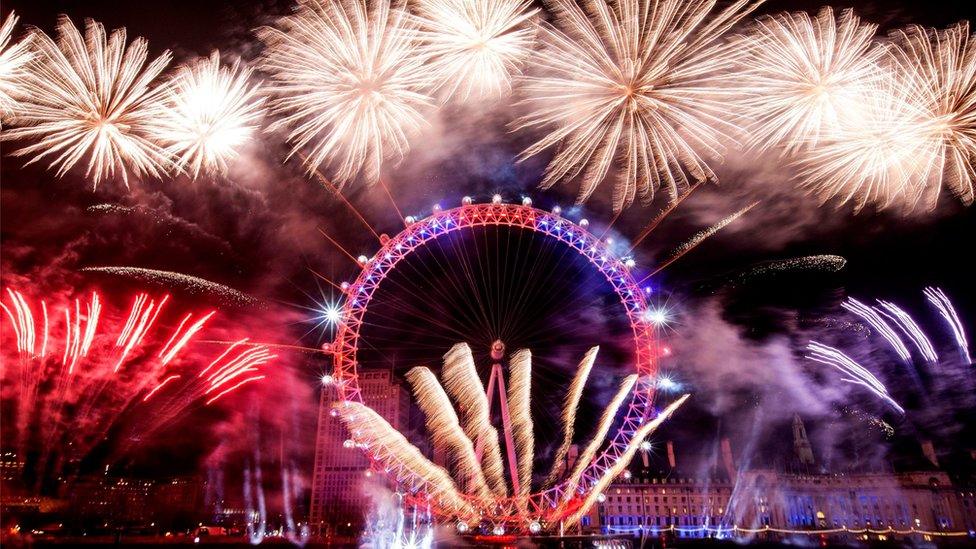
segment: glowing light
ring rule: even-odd
[[[536,534],[540,532],[542,528],[541,524],[537,521],[532,521],[529,525],[529,530],[532,534]]]
[[[276,97],[272,109],[282,117],[271,127],[287,129],[293,155],[308,150],[304,163],[309,173],[324,165],[341,187],[359,177],[370,183],[378,181],[384,160],[400,160],[409,149],[408,139],[425,124],[422,112],[431,103],[423,91],[427,81],[414,19],[386,0],[368,3],[349,0],[302,0],[293,14],[278,19],[276,27],[263,27],[258,34],[267,46],[262,59],[262,68],[273,76],[268,88]]]
[[[682,387],[680,383],[677,382],[672,378],[668,376],[661,376],[657,378],[656,386],[660,389],[667,392],[680,391]]]
[[[493,205],[494,204],[501,204],[503,200],[502,196],[499,194],[494,194],[491,200]]]
[[[647,452],[652,450],[652,446],[651,442],[645,440],[640,443],[639,447],[641,451]]]
[[[321,381],[322,385],[330,385],[334,383],[334,379],[332,375],[328,374],[326,374],[322,376]]]
[[[670,318],[665,309],[661,308],[654,309],[650,309],[646,310],[643,316],[644,320],[657,326],[662,326],[667,324],[670,320]]]
[[[154,140],[154,131],[165,114],[162,101],[165,88],[152,85],[170,61],[171,55],[166,51],[147,65],[148,43],[140,37],[126,46],[125,29],[114,30],[109,37],[102,24],[87,20],[84,36],[66,16],[60,16],[57,26],[58,41],[36,29],[30,38],[38,67],[22,80],[16,119],[18,128],[4,129],[5,139],[33,141],[28,145],[13,152],[18,156],[33,156],[28,165],[51,157],[51,166],[60,178],[84,158],[88,157],[86,173],[95,187],[102,180],[119,174],[127,186],[129,172],[138,177],[162,177],[170,163],[167,154]]]

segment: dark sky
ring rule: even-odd
[[[778,356],[780,341],[801,342],[818,318],[839,314],[838,304],[846,296],[891,298],[917,311],[925,310],[920,290],[931,283],[947,289],[965,319],[976,319],[976,299],[969,266],[976,214],[945,195],[935,211],[902,216],[819,204],[791,186],[787,172],[770,161],[757,165],[737,157],[720,169],[721,184],[698,191],[636,250],[638,261],[645,266],[696,231],[755,199],[763,200],[759,207],[666,271],[656,283],[670,293],[680,319],[674,335],[677,350],[708,340],[712,329],[729,338],[728,366],[685,366],[702,358],[693,352],[669,365],[675,376],[700,392],[682,424],[669,427],[666,436],[686,440],[688,447],[721,431],[745,443],[760,408],[772,427],[790,419],[792,412],[756,405],[794,397],[800,373],[795,355]],[[295,162],[281,165],[287,150],[278,135],[266,135],[224,181],[136,181],[130,191],[111,181],[93,191],[74,173],[62,179],[9,155],[11,144],[1,142],[3,285],[23,283],[23,276],[45,291],[64,284],[118,288],[118,282],[77,274],[77,268],[94,265],[128,265],[185,272],[229,285],[268,301],[269,309],[232,312],[262,320],[270,337],[310,346],[321,344],[320,333],[304,334],[313,324],[295,324],[290,317],[334,294],[308,271],[309,267],[339,282],[355,275],[355,268],[318,233],[320,226],[354,254],[372,252],[378,244],[324,188],[304,177]],[[527,144],[526,137],[507,132],[505,117],[449,108],[434,122],[430,137],[388,175],[396,202],[405,213],[425,213],[435,202],[451,207],[467,194],[485,200],[497,191],[512,199],[529,193],[541,207],[572,204],[574,188],[535,189],[545,159],[516,164],[513,157]],[[76,21],[91,16],[111,28],[126,26],[130,37],[146,36],[154,53],[170,48],[178,62],[215,49],[252,59],[260,49],[250,30],[290,10],[287,0],[255,2],[205,0],[160,2],[7,0],[2,10],[16,9],[23,23],[51,31],[57,14],[66,13]],[[839,254],[848,259],[846,271],[836,275],[788,278],[762,287],[712,295],[699,289],[710,280],[761,261],[810,254]],[[909,23],[942,26],[974,16],[970,1],[886,1],[833,3],[834,7],[851,7],[885,31]],[[325,366],[304,357],[293,361],[289,382],[298,403],[284,411],[269,411],[272,432],[291,432],[301,460],[308,458],[308,427],[314,424],[314,382]],[[381,190],[356,187],[346,194],[380,232],[396,232],[399,222]],[[648,206],[634,205],[613,226],[615,238],[632,239],[663,205],[660,201]],[[724,377],[694,380],[721,371],[735,378],[732,406],[714,391]],[[599,227],[613,215],[598,198],[580,211]],[[138,208],[125,216],[94,214],[86,207],[112,202]],[[817,8],[820,3],[770,0],[762,12]],[[212,440],[202,434],[189,458],[195,464],[213,451]],[[827,424],[832,411],[800,404],[795,411]],[[224,434],[226,422],[255,420],[235,412],[211,419]],[[763,361],[783,360],[782,370],[763,370]],[[602,322],[594,330],[611,330],[613,322]],[[827,446],[835,435],[824,429]]]

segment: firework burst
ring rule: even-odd
[[[221,67],[219,53],[215,51],[209,58],[181,67],[167,91],[166,116],[162,119],[157,135],[173,158],[177,168],[186,171],[195,179],[201,171],[213,176],[226,173],[229,161],[237,157],[239,147],[251,139],[258,126],[257,122],[262,115],[263,98],[258,96],[258,86],[250,84],[252,69],[242,67],[239,60],[229,67]]]
[[[976,176],[976,80],[976,35],[970,34],[969,22],[963,22],[943,31],[929,30],[916,26],[894,33],[894,60],[912,95],[922,105],[926,137],[931,141],[936,164],[934,182],[944,183],[967,204],[973,203]]]
[[[556,146],[541,185],[546,188],[564,180],[581,179],[579,201],[584,201],[613,173],[612,205],[617,212],[639,196],[649,202],[657,189],[665,189],[672,200],[693,181],[701,181],[716,178],[705,157],[719,157],[722,136],[735,128],[728,121],[727,94],[710,78],[730,66],[738,55],[735,49],[719,43],[721,36],[759,4],[740,0],[713,15],[714,0],[591,0],[581,4],[568,0],[550,0],[555,24],[541,26],[542,48],[532,60],[540,73],[522,79],[527,102],[533,110],[515,122],[516,129],[542,129],[548,133],[520,154],[521,160]]]
[[[737,74],[737,80],[741,79],[744,98],[741,103],[744,118],[749,121],[750,145],[764,150],[779,145],[788,153],[816,144],[822,136],[837,126],[840,120],[852,116],[859,107],[867,86],[879,76],[878,63],[885,50],[872,46],[876,25],[862,23],[850,10],[844,10],[837,18],[831,8],[824,6],[815,18],[804,12],[788,13],[760,18],[751,32],[742,38],[739,44],[749,52],[742,59],[743,70]]]
[[[26,68],[33,55],[29,48],[30,37],[26,38],[18,42],[13,42],[13,33],[19,19],[12,11],[0,27],[0,119],[6,119],[13,114],[17,102],[19,82],[27,75]]]
[[[84,36],[68,17],[62,16],[57,23],[57,42],[39,30],[33,31],[31,38],[35,55],[28,77],[22,80],[21,98],[14,123],[19,126],[6,132],[5,139],[28,140],[34,142],[14,152],[17,156],[32,156],[29,164],[49,158],[51,167],[61,177],[87,156],[86,176],[91,178],[95,186],[102,180],[119,174],[127,186],[129,172],[138,177],[146,176],[161,177],[169,163],[166,153],[154,140],[153,128],[164,113],[161,106],[164,89],[152,84],[172,59],[168,50],[147,65],[148,43],[140,37],[126,46],[126,31],[120,28],[108,35],[103,25],[86,19]]]
[[[829,136],[824,136],[816,147],[803,151],[796,163],[798,179],[823,202],[836,198],[840,204],[852,202],[857,212],[870,203],[880,208],[896,206],[912,209],[921,202],[931,203],[937,194],[934,190],[935,143],[928,138],[924,108],[896,73],[887,72],[867,89],[857,113],[840,121]]]
[[[302,0],[295,14],[280,19],[276,28],[262,28],[260,36],[267,46],[261,65],[275,80],[267,88],[277,96],[272,109],[282,116],[271,128],[286,128],[293,155],[306,149],[305,166],[311,172],[324,165],[340,185],[361,177],[371,183],[378,180],[383,162],[390,158],[401,159],[409,151],[408,138],[425,124],[421,111],[431,103],[423,91],[428,80],[414,22],[403,10],[384,0],[369,4],[354,0]]]
[[[459,99],[499,97],[510,93],[512,76],[519,73],[522,62],[530,54],[534,39],[535,26],[532,20],[538,10],[530,9],[532,2],[521,0],[484,1],[449,0],[424,0],[417,3],[415,8],[420,18],[421,36],[425,44],[425,50],[431,58],[431,68],[435,88],[440,90],[445,98],[455,97]]]

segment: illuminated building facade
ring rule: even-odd
[[[831,474],[827,473],[786,473],[771,469],[750,469],[723,475],[728,466],[707,469],[708,475],[686,476],[675,464],[673,448],[668,442],[668,463],[660,467],[649,464],[647,452],[604,493],[603,500],[582,523],[584,530],[637,536],[710,537],[761,537],[779,540],[792,535],[819,535],[850,539],[884,539],[909,536],[926,541],[941,537],[976,537],[976,493],[968,483],[954,482],[948,473],[927,462],[916,471]],[[730,462],[728,444],[723,441],[723,462]]]
[[[369,499],[366,483],[368,479],[368,461],[361,449],[349,446],[347,432],[337,416],[332,414],[332,406],[337,400],[337,391],[334,385],[323,383],[319,412],[310,513],[310,522],[313,532],[321,536],[337,535],[353,535],[360,530]],[[409,416],[409,397],[407,392],[396,380],[390,370],[360,372],[358,378],[363,401],[398,430],[406,427]]]

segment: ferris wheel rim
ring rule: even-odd
[[[369,258],[360,257],[361,271],[352,284],[344,285],[345,295],[336,335],[331,346],[333,357],[333,378],[340,401],[363,401],[358,383],[357,358],[360,331],[372,297],[388,274],[404,259],[428,243],[453,232],[487,226],[505,226],[529,230],[557,240],[585,257],[608,281],[625,309],[631,329],[634,349],[633,364],[639,379],[632,392],[622,423],[607,446],[583,473],[579,485],[583,493],[588,492],[591,484],[621,455],[636,431],[651,415],[659,353],[653,326],[645,317],[648,306],[647,298],[631,273],[631,265],[619,257],[601,240],[587,230],[582,221],[578,224],[554,212],[549,212],[533,207],[530,203],[512,204],[495,200],[489,203],[470,203],[466,200],[460,207],[443,210],[437,209],[428,217],[416,220],[408,219],[407,226],[395,236],[381,239],[382,248]],[[555,502],[567,497],[564,490],[566,482],[529,495],[529,508],[537,511],[536,518]],[[493,505],[516,506],[518,497],[493,500]],[[369,448],[366,453],[374,465],[378,460],[378,449]],[[523,519],[520,513],[509,513],[512,519]],[[399,471],[395,474],[398,482],[403,480]]]

